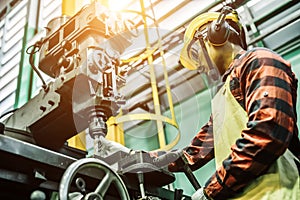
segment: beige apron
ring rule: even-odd
[[[253,200],[300,200],[300,181],[298,171],[294,160],[298,159],[287,149],[286,152],[281,156],[277,160],[270,168],[266,174],[256,179],[246,187],[243,193],[234,199]],[[212,109],[214,129],[214,139],[215,157],[216,167],[218,168],[222,165],[222,161],[228,157],[231,151],[231,147],[237,139],[241,137],[241,131],[246,128],[246,125],[248,118],[246,113],[236,100],[231,93],[229,85],[230,80],[229,75],[224,85],[212,100]]]

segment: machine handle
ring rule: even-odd
[[[181,168],[193,186],[196,191],[201,188],[201,186],[190,168],[188,164],[188,162],[182,151],[171,151],[173,152],[169,152],[163,155],[153,159],[153,163],[158,166],[165,166],[173,162],[174,162],[179,166],[181,166]]]
[[[165,154],[160,156],[153,159],[153,164],[157,165],[155,166],[159,166],[161,167],[166,166],[171,163],[176,161],[182,154],[182,151],[172,151],[170,152],[169,152]]]

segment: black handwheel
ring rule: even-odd
[[[64,173],[59,186],[59,196],[60,200],[70,200],[69,195],[70,195],[69,191],[71,186],[72,181],[77,173],[81,170],[87,168],[96,168],[101,170],[104,174],[103,178],[100,181],[94,192],[90,192],[87,194],[85,194],[83,199],[89,199],[92,197],[94,197],[90,199],[96,199],[102,200],[105,196],[110,185],[114,184],[122,200],[130,200],[129,195],[124,183],[119,175],[113,170],[104,162],[98,159],[94,158],[85,158],[78,160],[71,164]],[[79,185],[84,186],[80,179]]]

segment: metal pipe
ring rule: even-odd
[[[163,40],[173,33],[177,30],[178,30],[182,27],[188,23],[196,17],[201,14],[207,12],[207,11],[221,3],[223,1],[215,1],[215,2],[211,4],[198,13],[194,15],[186,21],[179,25],[175,27],[173,27],[175,28],[161,37],[161,40]],[[136,57],[138,55],[142,53],[140,52],[145,52],[146,50],[146,48],[143,49],[139,52],[132,56],[132,57]],[[158,42],[156,41],[152,42],[154,43],[150,43],[150,46],[152,46]],[[161,20],[164,16],[156,20],[159,22],[163,20]]]
[[[179,82],[177,83],[178,84],[170,85],[171,90],[172,89],[178,86],[179,85],[180,85],[193,78],[197,77],[200,74],[195,73]],[[142,107],[139,105],[144,105],[148,103],[153,99],[151,98],[146,98],[143,102],[139,102],[139,103],[132,106],[125,110],[128,110],[129,112],[137,108],[138,107]],[[160,96],[166,93],[166,89],[164,88],[160,90],[159,89],[158,95]],[[146,85],[140,89],[142,91],[146,89],[148,85]]]
[[[177,11],[182,8],[182,7],[186,5],[193,0],[188,0],[184,1],[178,5],[169,12],[161,17],[154,22],[157,23],[157,24],[161,22],[167,18],[168,17],[172,15]]]
[[[274,33],[275,32],[276,32],[283,28],[287,25],[297,20],[299,20],[300,14],[300,10],[299,10],[295,12],[291,14],[290,13],[290,18],[286,20],[283,21],[283,22],[271,29],[265,33],[255,38],[248,43],[248,45],[252,45],[266,37]]]

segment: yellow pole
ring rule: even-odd
[[[73,16],[75,14],[76,10],[76,0],[62,0],[62,15]]]
[[[151,81],[152,93],[154,105],[154,110],[156,115],[161,115],[160,105],[158,92],[156,79],[154,66],[153,63],[153,56],[152,54],[147,57],[149,66],[150,68],[150,77]],[[145,8],[143,0],[140,0],[141,9],[142,11],[142,15],[144,22],[144,32],[146,44],[146,52],[151,51],[151,47],[150,45],[148,32],[147,28],[147,18],[145,10]],[[165,136],[164,132],[163,125],[162,121],[156,121],[158,132],[158,137],[160,148],[162,148],[166,145]]]

